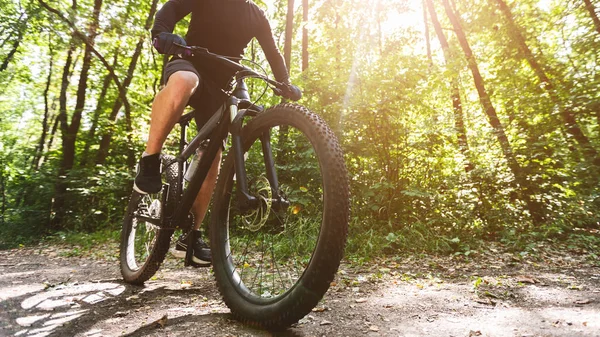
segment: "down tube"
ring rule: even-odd
[[[221,123],[215,132],[211,135],[208,147],[201,159],[197,170],[194,174],[183,196],[169,227],[174,227],[175,224],[180,224],[185,221],[192,206],[209,171],[213,161],[223,144],[223,140],[227,136],[227,132],[229,123],[225,122],[229,119],[227,117],[221,119]]]

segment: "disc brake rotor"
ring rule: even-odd
[[[268,218],[271,211],[272,203],[272,192],[270,184],[268,180],[265,176],[261,176],[254,182],[252,190],[254,195],[259,201],[259,206],[253,210],[246,214],[241,216],[245,228],[253,232],[255,232],[261,229],[267,221]]]

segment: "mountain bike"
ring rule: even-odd
[[[347,236],[349,216],[349,181],[338,139],[322,118],[299,105],[286,103],[266,109],[251,102],[244,79],[255,78],[262,80],[277,94],[281,94],[285,85],[238,63],[235,59],[212,53],[202,47],[185,47],[196,57],[206,57],[223,63],[235,71],[235,85],[227,93],[228,99],[188,143],[186,134],[194,112],[183,115],[179,121],[180,129],[179,151],[177,156],[162,155],[163,188],[158,194],[142,195],[133,191],[123,222],[120,251],[121,272],[125,281],[134,284],[141,284],[151,278],[159,268],[169,249],[171,238],[175,230],[191,231],[190,209],[213,161],[229,135],[231,144],[226,152],[214,192],[210,213],[209,234],[214,274],[219,291],[234,317],[245,323],[269,329],[289,326],[310,312],[324,296],[334,278],[342,258]],[[208,144],[193,173],[184,176],[190,168],[191,157],[207,139]],[[189,235],[185,265],[192,264],[192,235]]]

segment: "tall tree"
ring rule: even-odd
[[[550,78],[527,44],[526,40],[521,29],[515,21],[510,9],[504,0],[492,0],[497,4],[504,16],[514,39],[521,53],[535,73],[541,85],[548,93],[552,101],[558,108],[566,130],[582,148],[586,158],[590,159],[600,165],[600,158],[598,158],[597,152],[592,145],[589,139],[583,132],[577,122],[575,115],[571,109],[562,102],[554,82]]]
[[[424,30],[426,46],[427,56],[430,64],[433,64],[431,48],[430,37],[428,19],[427,13],[429,5],[427,0],[423,0],[422,6],[423,8],[423,16]],[[431,15],[436,15],[437,18],[437,14],[433,14]],[[438,37],[439,39],[439,35],[438,33]]]
[[[50,56],[49,60],[48,73],[46,84],[43,95],[44,97],[44,115],[42,125],[42,132],[34,157],[32,166],[36,171],[39,167],[41,158],[43,153],[47,135],[50,117],[49,92],[52,80],[53,68],[54,55],[52,45],[51,37],[49,35],[48,47]]]
[[[591,0],[583,0],[584,4],[590,15],[594,24],[596,30],[600,35],[600,19],[599,19],[597,14],[596,13],[595,8]]]
[[[294,0],[287,0],[287,7],[285,27],[284,54],[284,58],[288,72],[288,75],[291,75],[291,62],[292,44],[293,36],[294,4]],[[286,140],[288,136],[289,129],[286,125],[280,128],[278,136],[279,142],[283,144],[287,142]],[[280,151],[276,154],[279,161],[284,162],[285,158],[285,154],[284,151]],[[282,102],[286,102],[286,99],[282,97]]]
[[[146,37],[145,35],[140,35],[131,59],[123,85],[124,89],[127,90],[132,81],[139,57],[140,57]],[[96,164],[100,165],[104,163],[106,159],[112,138],[113,129],[109,127],[104,133],[100,142],[100,146],[96,158]],[[148,31],[152,24],[153,19],[157,9],[158,0],[153,0],[151,7],[145,22],[144,31]],[[114,125],[117,120],[118,113],[123,105],[122,100],[119,99],[115,102],[108,120]],[[131,131],[131,119],[128,111],[125,111],[127,125],[128,131]],[[128,160],[131,162],[132,155],[129,154],[130,159]]]
[[[13,42],[12,47],[8,54],[5,58],[0,66],[0,72],[5,71],[17,52],[21,43],[23,39],[24,34],[27,28],[28,17],[23,19],[23,13],[16,24],[17,35]]]
[[[89,161],[89,152],[92,145],[96,140],[96,134],[101,114],[106,104],[106,97],[111,81],[110,74],[107,74],[104,79],[102,83],[102,87],[100,93],[98,97],[96,108],[92,116],[91,126],[90,126],[84,147],[81,157],[80,166],[86,166]],[[114,53],[113,62],[112,64],[113,68],[117,65],[118,55],[118,48]]]
[[[42,7],[59,17],[61,21],[67,24],[72,30],[71,34],[81,40],[100,61],[109,72],[113,81],[118,89],[119,97],[124,103],[126,114],[130,111],[131,107],[127,98],[126,91],[119,78],[116,74],[113,68],[99,51],[95,47],[93,41],[90,41],[86,35],[78,30],[73,20],[68,19],[58,10],[50,6],[42,0],[38,0]],[[76,6],[77,2],[73,0],[73,6]]]
[[[293,36],[294,4],[294,0],[287,0],[287,9],[285,30],[284,53],[284,59],[289,72],[291,72],[291,60],[292,44]]]
[[[308,27],[307,29],[308,22],[309,4],[309,0],[302,0],[303,16],[302,42],[302,67],[301,69],[303,73],[308,67],[309,65],[308,40]]]
[[[464,120],[464,114],[462,106],[458,77],[456,70],[451,68],[451,63],[452,57],[449,44],[441,26],[432,0],[424,0],[424,4],[429,11],[435,31],[442,48],[447,69],[451,77],[450,81],[451,85],[451,91],[450,95],[453,107],[455,127],[458,140],[459,148],[465,159],[464,167],[467,172],[474,168],[472,162],[471,164],[467,135]]]
[[[59,170],[59,179],[55,188],[55,196],[53,208],[56,212],[51,224],[52,227],[57,227],[62,223],[64,215],[66,211],[65,206],[67,186],[67,182],[63,177],[67,176],[73,167],[75,159],[75,145],[81,122],[82,113],[85,105],[88,77],[92,59],[92,50],[97,31],[101,7],[104,0],[94,0],[94,4],[92,17],[88,25],[87,39],[89,43],[85,46],[83,59],[76,96],[76,102],[72,118],[70,124],[68,121],[66,103],[66,88],[69,84],[64,82],[64,73],[63,76],[63,86],[65,90],[61,90],[61,96],[60,101],[61,107],[59,116],[62,144],[62,158]],[[75,43],[73,42],[70,50],[74,49]],[[73,10],[78,9],[74,6]]]
[[[4,226],[5,224],[6,212],[6,194],[5,181],[4,162],[3,164],[1,157],[0,160],[0,195],[1,201],[0,212],[0,216],[1,220],[0,225]]]
[[[451,23],[467,61],[468,66],[471,71],[476,89],[478,93],[480,102],[497,139],[499,143],[508,166],[515,178],[515,181],[522,193],[522,197],[525,202],[535,224],[540,224],[544,217],[543,211],[540,205],[534,201],[532,197],[533,191],[528,181],[528,177],[516,159],[511,145],[505,132],[504,127],[499,119],[494,106],[487,91],[483,77],[482,77],[476,60],[461,24],[458,16],[451,7],[448,0],[442,0],[445,11]]]
[[[49,152],[52,148],[53,143],[56,133],[58,129],[59,120],[58,115],[55,115],[54,119],[53,117],[52,127],[49,133],[49,140],[48,140],[46,148],[48,149],[44,155],[40,162],[42,163],[47,161]]]

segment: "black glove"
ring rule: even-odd
[[[297,101],[301,99],[302,97],[302,93],[300,89],[298,87],[291,84],[285,84],[279,88],[281,93],[280,93],[282,97],[286,98],[292,101]]]
[[[174,43],[186,46],[186,41],[180,36],[175,34],[164,32],[162,32],[155,36],[153,41],[153,45],[158,52],[162,54],[172,55],[184,53],[185,49],[175,45]]]

